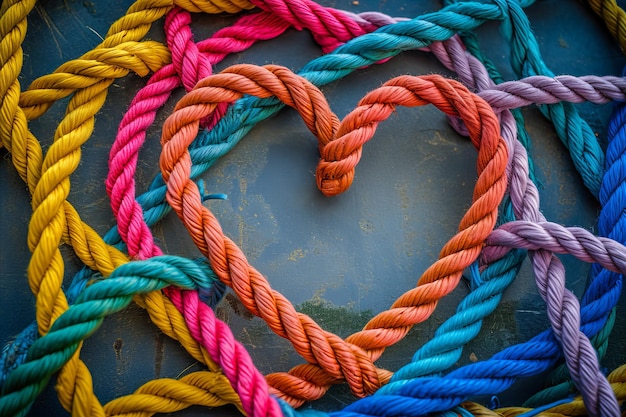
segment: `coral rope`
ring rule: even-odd
[[[320,112],[317,96],[307,97],[313,90],[281,67],[234,66],[216,76],[204,79],[179,102],[174,113],[168,118],[163,127],[161,165],[164,180],[168,183],[168,201],[184,222],[197,246],[209,259],[214,270],[223,282],[232,287],[250,311],[263,318],[277,334],[290,340],[296,349],[307,361],[321,365],[328,376],[312,374],[307,364],[292,370],[297,376],[321,379],[327,387],[329,381],[347,378],[355,394],[361,396],[379,387],[380,381],[371,361],[378,358],[384,349],[402,338],[412,324],[425,320],[433,312],[437,299],[452,291],[459,280],[463,269],[475,260],[480,250],[482,239],[493,229],[498,205],[506,188],[505,169],[507,160],[505,144],[500,137],[498,125],[491,109],[456,82],[437,77],[415,78],[415,94],[423,97],[420,105],[432,101],[444,111],[461,116],[469,123],[472,138],[479,151],[478,169],[480,175],[474,197],[475,202],[461,222],[460,231],[442,251],[440,261],[426,271],[418,287],[401,297],[392,310],[375,317],[363,331],[346,340],[368,351],[369,358],[361,350],[322,330],[306,316],[298,313],[284,297],[270,288],[264,277],[248,264],[240,249],[222,233],[218,223],[209,210],[201,205],[197,187],[189,178],[191,166],[187,146],[194,138],[199,121],[211,113],[217,103],[236,99],[243,94],[266,96],[273,94],[298,109],[311,131],[315,132],[322,147],[331,147],[338,122]],[[387,117],[395,103],[409,103],[401,94],[391,105],[375,107],[379,114],[368,114],[360,126],[356,116],[345,120],[337,135],[373,135],[375,124]],[[271,384],[283,389],[293,379],[275,375],[267,377]]]

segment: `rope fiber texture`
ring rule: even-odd
[[[123,255],[99,241],[96,233],[81,221],[77,213],[65,199],[69,191],[69,176],[76,167],[80,158],[80,146],[89,136],[93,128],[93,116],[104,102],[107,87],[117,78],[133,71],[143,76],[166,63],[169,55],[164,47],[154,42],[145,42],[140,46],[135,41],[145,35],[151,23],[161,17],[172,5],[166,3],[139,1],[130,8],[125,16],[112,25],[103,43],[79,59],[64,64],[55,73],[35,80],[28,91],[21,94],[17,77],[22,60],[21,44],[26,27],[26,16],[35,2],[4,2],[0,24],[6,46],[3,50],[3,75],[9,88],[4,91],[2,117],[7,117],[0,133],[3,145],[12,153],[12,159],[20,176],[28,185],[33,197],[33,216],[29,229],[29,246],[33,254],[28,270],[29,282],[33,291],[37,296],[37,317],[41,334],[45,334],[53,321],[67,308],[67,300],[60,289],[63,275],[63,261],[57,248],[62,238],[71,242],[80,258],[89,265],[108,275],[116,264],[125,261]],[[89,372],[76,354],[59,375],[59,398],[65,408],[79,414],[99,415],[99,405],[93,394]],[[70,94],[79,89],[71,99],[66,116],[55,133],[55,140],[43,161],[41,145],[27,129],[25,120],[41,116],[54,101]],[[165,333],[172,334],[178,326],[170,325]],[[75,396],[92,401],[73,402]]]
[[[573,101],[579,101],[583,99],[581,96],[563,86],[563,84],[558,80],[539,77],[535,77],[532,81],[540,86],[544,86],[545,90],[530,85],[517,85],[518,90],[524,89],[529,97],[533,97],[532,101],[545,102],[554,102],[566,98]],[[587,98],[597,102],[605,102],[608,98],[601,93],[599,93],[583,81],[578,79],[563,77],[563,82],[571,85],[574,90],[579,90],[579,94]],[[606,84],[598,89],[604,89],[611,98],[616,98],[623,99],[623,94],[619,92],[624,87],[615,87],[624,81],[616,77],[612,84],[604,79],[592,81],[593,76],[588,79],[599,86],[604,83]],[[509,94],[497,96],[497,91],[494,91],[496,99],[509,100],[506,104],[511,107],[511,99],[515,100],[517,98]],[[514,105],[522,105],[520,102],[521,98],[518,98]],[[554,96],[545,91],[550,89],[554,92]],[[503,89],[511,88],[508,83],[504,85]],[[523,103],[528,104],[531,100]],[[515,92],[514,87],[511,91]]]
[[[611,35],[618,41],[622,53],[626,53],[626,12],[620,7],[615,0],[588,0],[587,2],[593,11],[602,18]]]
[[[547,304],[549,318],[556,336],[563,345],[566,360],[573,378],[583,395],[592,415],[613,415],[620,410],[611,389],[600,369],[596,354],[586,335],[579,330],[580,325],[579,304],[576,296],[566,289],[564,267],[558,258],[547,251],[533,251],[529,252],[540,294]],[[328,187],[334,192],[346,189],[352,181],[354,174],[354,168],[359,161],[362,146],[368,138],[360,138],[356,136],[345,136],[321,149],[322,159],[319,164],[317,174],[318,186],[325,187],[325,181],[332,181],[332,186]],[[522,219],[532,221],[546,221],[539,209],[539,195],[535,186],[528,178],[527,161],[514,165],[512,169],[511,198],[516,217]],[[398,103],[407,91],[414,91],[413,79],[409,76],[396,78],[385,84],[389,90],[378,89],[369,101],[365,99],[359,104],[373,108],[378,101],[383,102],[390,97],[397,97]],[[509,89],[518,92],[524,90],[526,83],[520,83],[518,88],[511,88],[510,82],[503,90]],[[367,120],[365,116],[359,115],[356,120]],[[333,149],[327,150],[330,145],[337,145]],[[517,98],[518,103],[525,101]],[[521,155],[526,153],[520,148]]]
[[[488,360],[467,365],[453,371],[443,377],[430,377],[418,378],[408,381],[391,394],[370,396],[356,401],[340,411],[329,414],[310,410],[299,414],[283,406],[283,413],[288,417],[299,415],[308,417],[405,416],[415,417],[450,409],[472,396],[497,394],[511,386],[516,378],[534,375],[548,369],[558,358],[560,348],[550,329],[535,337],[528,342],[506,348]],[[607,269],[622,274],[626,271],[626,247],[610,238],[597,237],[584,229],[572,227],[568,228],[549,222],[514,221],[501,226],[493,231],[482,254],[490,261],[497,259],[513,247],[534,250],[544,249],[559,254],[570,254],[585,262],[597,262]],[[621,290],[621,279],[602,292],[600,298],[583,305],[583,317],[589,319],[582,327],[588,333],[593,333],[590,328],[602,328],[603,322],[596,322],[595,312],[608,298],[614,299],[619,298]],[[593,281],[586,293],[598,294],[599,281]],[[618,411],[602,415],[612,416],[619,415]],[[616,394],[621,392],[617,386]]]
[[[604,164],[604,155],[597,138],[589,125],[582,118],[573,104],[569,103],[555,103],[555,104],[540,106],[540,110],[545,117],[553,123],[557,134],[570,153],[571,158],[584,183],[591,193],[597,198],[601,182]],[[509,56],[512,68],[518,78],[536,75],[545,75],[551,77],[555,75],[546,65],[542,58],[538,42],[533,32],[528,18],[517,0],[507,0],[501,4],[505,16],[501,28],[504,35],[511,45]],[[463,3],[456,0],[445,0],[444,4]]]
[[[546,90],[558,91],[560,98],[575,102],[586,96],[596,103],[601,103],[608,99],[581,91],[592,88],[588,85],[577,87],[578,93],[571,91],[555,78],[535,77],[494,86],[480,63],[464,51],[460,44],[452,42],[454,38],[444,43],[431,45],[431,49],[436,50],[441,61],[448,63],[448,67],[459,73],[466,83],[474,88],[476,83],[492,90],[479,91],[479,95],[492,104],[500,104],[502,108],[496,107],[496,111],[528,103],[526,99],[531,97],[539,103],[547,103],[554,99]],[[504,278],[499,278],[490,285],[471,295],[459,305],[459,315],[453,317],[435,333],[435,338],[426,343],[414,356],[414,362],[404,367],[394,375],[390,383],[379,390],[376,394],[393,392],[394,381],[428,375],[445,369],[453,364],[458,358],[460,353],[453,355],[454,349],[463,343],[454,344],[450,341],[460,339],[466,342],[465,337],[471,338],[479,330],[472,327],[484,316],[479,307],[485,308],[489,303],[493,303],[487,314],[494,309],[499,299],[494,299],[492,291],[503,290],[511,281],[512,277],[505,283]],[[512,198],[517,215],[531,219],[537,218],[539,204],[537,188],[528,183],[528,163],[525,150],[521,143],[515,143],[515,122],[511,117],[501,119],[503,137],[508,143],[512,158],[515,162],[511,168],[511,190],[524,190],[521,194],[512,192]],[[561,79],[572,86],[579,83],[585,84],[582,79],[566,77]],[[624,100],[623,93],[618,93],[611,98]],[[502,100],[493,100],[502,92]],[[615,77],[619,85],[625,80]],[[502,263],[496,265],[502,269]],[[471,307],[472,314],[468,314]],[[612,90],[615,86],[607,88]]]
[[[26,361],[13,371],[5,382],[0,400],[0,415],[7,416],[20,415],[33,396],[43,389],[51,375],[62,367],[76,354],[81,343],[100,326],[105,316],[115,313],[128,306],[136,294],[151,292],[172,285],[185,289],[208,288],[215,279],[214,273],[205,265],[182,258],[170,256],[163,256],[146,261],[130,262],[117,268],[108,279],[94,283],[86,289],[76,302],[55,321],[47,334],[35,341],[29,350]],[[258,389],[257,384],[266,384],[263,378],[254,367],[251,373],[247,365],[252,363],[249,358],[242,360],[237,356],[242,352],[247,355],[244,348],[223,332],[216,331],[215,333],[226,357],[238,365],[238,377],[246,382],[248,386]],[[280,411],[278,404],[272,401],[275,412],[269,413],[263,409],[264,402],[256,402],[258,415],[279,415]],[[212,382],[221,382],[221,387],[215,387],[216,392],[224,391],[223,386],[229,386],[226,380],[214,378]],[[231,400],[236,400],[236,396],[230,389],[225,392]],[[169,384],[155,383],[166,388]]]

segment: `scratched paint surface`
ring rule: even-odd
[[[265,274],[274,288],[287,296],[299,309],[315,318],[323,327],[344,337],[360,329],[373,315],[386,308],[403,292],[411,288],[458,226],[458,222],[470,202],[475,176],[475,152],[470,142],[454,133],[440,112],[430,107],[400,110],[380,126],[375,139],[366,146],[351,190],[330,200],[317,192],[313,175],[318,156],[315,140],[294,111],[288,110],[256,127],[237,147],[203,176],[208,191],[228,194],[228,201],[208,201],[226,233],[242,248],[256,268]],[[107,319],[99,332],[86,341],[81,356],[93,372],[96,393],[103,402],[134,391],[142,383],[155,377],[177,377],[202,368],[173,341],[161,334],[139,307],[134,306]],[[110,2],[106,8],[96,2],[50,0],[39,5],[30,18],[21,86],[96,45],[114,18],[123,15],[129,1]],[[626,62],[598,20],[579,2],[573,2],[565,12],[548,0],[527,9],[549,67],[556,73],[619,74]],[[3,341],[29,323],[34,316],[34,302],[24,276],[29,254],[26,242],[29,198],[3,150],[4,163],[0,165],[0,204],[5,210],[0,230],[0,307],[12,318],[3,321],[0,332]],[[531,109],[525,111],[541,188],[542,208],[548,220],[594,229],[598,206],[584,189],[550,125]],[[87,222],[103,235],[113,223],[103,182],[107,166],[107,153],[125,108],[143,81],[131,75],[114,83],[104,109],[96,116],[96,132],[83,150],[83,162],[73,178],[70,199]],[[526,340],[548,326],[543,304],[537,293],[527,264],[493,316],[485,320],[481,335],[467,346],[459,365],[486,358],[506,346]],[[231,292],[216,308],[217,315],[228,323],[263,372],[284,371],[301,362],[287,341],[275,336],[261,320],[251,317]],[[395,75],[437,73],[451,75],[430,56],[419,51],[401,54],[388,64],[365,69],[323,88],[334,110],[342,118],[365,93]],[[233,63],[278,63],[297,70],[320,53],[308,33],[289,31],[278,40],[262,43],[219,64],[218,69]],[[393,370],[403,365],[455,308],[468,289],[464,283],[441,302],[431,319],[413,329],[407,338],[386,352],[378,364]],[[438,2],[339,0],[321,3],[353,11],[377,10],[393,15],[414,16],[440,7]],[[199,255],[176,216],[171,215],[153,229],[165,252],[192,257]],[[159,127],[172,109],[173,101],[159,114],[140,158],[138,177],[141,192],[158,171]],[[485,48],[507,78],[512,78],[497,24],[487,24],[479,32]],[[29,125],[39,139],[49,145],[55,124],[63,114],[62,105],[56,104],[47,115]],[[230,16],[194,16],[193,30],[198,40],[235,21]],[[619,317],[605,365],[610,368],[626,361],[625,353],[617,348],[626,342],[625,321]],[[563,256],[568,273],[568,285],[580,295],[586,283],[588,266]],[[583,106],[579,107],[601,138],[611,107]],[[354,400],[344,386],[333,387],[325,399],[314,405],[332,410]],[[51,385],[34,406],[33,416],[46,410],[49,415],[63,415]],[[533,382],[523,381],[501,398],[502,404],[519,402]],[[68,281],[80,265],[69,249],[64,249]],[[206,415],[206,410],[194,408],[176,415]],[[151,39],[163,40],[162,28],[151,30]],[[207,415],[235,414],[231,407]],[[593,55],[582,59],[581,50]]]

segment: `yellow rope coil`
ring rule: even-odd
[[[18,78],[23,62],[22,46],[27,26],[26,17],[36,4],[34,0],[9,0],[2,4],[0,22],[0,92],[2,96],[0,111],[0,141],[9,151],[20,177],[27,183],[32,196],[33,215],[29,227],[28,242],[32,255],[27,271],[30,288],[36,296],[37,318],[40,333],[45,335],[56,318],[69,307],[61,286],[64,273],[64,264],[59,248],[62,239],[72,244],[82,262],[106,276],[116,267],[128,260],[124,255],[104,242],[97,233],[82,221],[77,212],[66,199],[70,189],[69,177],[77,167],[81,156],[80,146],[91,136],[94,125],[94,116],[104,103],[108,88],[116,78],[123,77],[131,71],[144,75],[170,62],[166,47],[155,42],[137,43],[147,32],[153,22],[161,18],[172,6],[172,2],[139,0],[130,7],[127,14],[112,25],[104,41],[97,47],[80,58],[64,64],[53,74],[34,81],[27,92],[20,97],[21,88]],[[57,390],[61,404],[74,415],[103,416],[104,412],[93,392],[92,381],[88,368],[79,358],[79,350],[59,372]],[[218,367],[209,360],[208,354],[191,338],[181,315],[160,292],[143,297],[142,304],[149,308],[161,308],[149,312],[152,319],[167,334],[178,339],[193,356],[214,370]],[[54,140],[44,159],[41,144],[28,129],[27,120],[41,116],[55,100],[73,94],[66,115],[55,131]],[[241,7],[232,2],[215,1],[211,2],[180,2],[195,11],[217,12],[228,11],[233,12],[252,7],[247,1]],[[234,393],[229,384],[226,389]]]

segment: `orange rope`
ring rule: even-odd
[[[390,378],[391,372],[374,367],[373,361],[380,357],[385,348],[401,340],[413,325],[424,321],[433,313],[439,299],[451,292],[459,283],[462,273],[478,256],[484,241],[495,225],[498,207],[504,195],[507,183],[505,172],[508,155],[505,143],[500,136],[499,124],[490,106],[459,83],[439,76],[399,77],[367,95],[341,124],[330,110],[321,92],[308,82],[285,68],[273,65],[262,67],[250,65],[236,65],[202,81],[178,103],[173,114],[164,122],[162,138],[161,170],[168,187],[167,199],[185,225],[199,249],[209,260],[215,272],[225,284],[231,286],[249,311],[265,320],[275,333],[290,340],[296,350],[309,364],[296,366],[288,373],[274,373],[267,377],[276,394],[294,406],[319,398],[331,384],[346,380],[354,394],[361,397],[373,392]],[[323,159],[318,168],[318,184],[325,194],[330,195],[346,190],[352,180],[354,168],[360,159],[362,145],[374,135],[377,125],[391,114],[397,105],[416,106],[432,103],[444,112],[463,118],[473,142],[478,149],[478,178],[471,206],[461,221],[458,232],[442,249],[439,260],[426,270],[415,288],[402,295],[391,307],[371,320],[363,330],[344,340],[324,330],[309,317],[296,311],[284,296],[271,288],[265,278],[249,264],[240,248],[224,234],[212,212],[202,205],[198,187],[190,180],[191,160],[187,148],[196,136],[200,120],[209,115],[220,102],[236,100],[245,94],[265,98],[273,96],[299,111],[308,128],[318,137]]]

